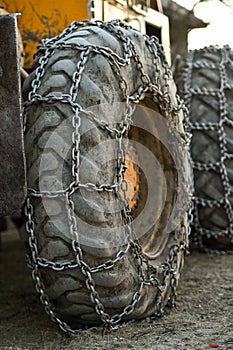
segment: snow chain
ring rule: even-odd
[[[189,111],[195,96],[203,96],[203,100],[213,96],[217,102],[217,106],[219,115],[219,122],[209,122],[205,121],[201,122],[196,121],[195,111],[190,112],[189,118],[187,120],[187,127],[192,134],[195,131],[215,131],[218,135],[219,160],[216,162],[197,162],[194,158],[191,160],[193,169],[199,172],[206,172],[213,171],[220,175],[222,187],[224,192],[222,198],[218,199],[212,199],[202,198],[195,193],[192,228],[193,228],[191,237],[194,244],[203,251],[211,253],[232,254],[232,250],[225,250],[208,248],[203,241],[204,238],[209,238],[213,237],[217,240],[220,237],[226,237],[231,244],[233,243],[233,207],[232,203],[233,189],[226,166],[226,162],[232,160],[233,156],[228,149],[226,134],[226,127],[233,128],[233,122],[229,115],[229,108],[226,93],[233,90],[233,86],[228,77],[228,66],[232,65],[232,52],[229,46],[225,46],[221,48],[210,46],[203,49],[190,51],[185,60],[183,68],[177,75],[177,78],[182,80],[182,84],[179,92],[183,98],[187,108]],[[219,207],[223,207],[228,223],[222,230],[210,229],[204,227],[200,220],[200,214],[203,208],[207,208]],[[205,68],[217,72],[219,78],[218,85],[213,88],[206,86],[193,86],[192,80],[194,75],[198,74],[198,70]],[[214,61],[205,59],[204,55],[215,54],[216,58]],[[203,57],[199,60],[195,58],[196,53],[201,54]]]
[[[164,79],[166,83],[163,89],[158,84],[154,86],[148,75],[144,73],[143,66],[130,38],[124,35],[119,26],[128,29],[132,28],[118,21],[105,22],[99,21],[94,22],[84,21],[82,22],[74,22],[60,35],[52,39],[44,40],[39,48],[40,57],[39,63],[28,99],[24,106],[25,110],[25,125],[27,116],[27,108],[33,104],[48,103],[56,101],[70,105],[73,111],[72,160],[72,174],[73,180],[66,190],[54,192],[39,192],[33,189],[29,189],[25,209],[25,214],[27,218],[26,228],[29,238],[30,253],[28,257],[29,265],[32,269],[32,275],[35,282],[35,286],[46,312],[59,326],[61,330],[72,335],[77,335],[89,329],[114,329],[124,317],[133,312],[141,294],[144,285],[152,285],[158,292],[156,315],[162,315],[164,306],[164,291],[170,283],[171,293],[169,302],[173,307],[176,295],[177,273],[180,264],[179,253],[186,250],[189,233],[184,224],[181,228],[181,243],[171,246],[167,261],[154,268],[143,253],[141,245],[134,237],[131,214],[126,196],[127,188],[127,182],[124,178],[125,166],[125,152],[122,145],[123,136],[126,136],[131,125],[131,116],[134,111],[134,104],[142,100],[146,91],[161,94],[164,110],[178,114],[182,109],[185,114],[186,110],[181,100],[175,111],[170,102],[169,89],[170,71],[162,47],[158,42],[157,38],[145,36],[145,42],[154,58],[155,69],[156,71],[156,62],[160,59],[157,52],[163,59],[162,63],[165,70]],[[79,236],[77,224],[74,212],[74,203],[72,199],[73,194],[80,186],[96,191],[114,191],[118,197],[120,201],[124,203],[123,210],[123,219],[126,226],[128,235],[125,247],[119,250],[115,257],[97,266],[90,267],[83,259],[83,253],[79,243]],[[82,73],[90,55],[92,52],[101,54],[108,59],[117,76],[126,101],[126,111],[119,129],[113,128],[75,102]],[[40,268],[47,268],[56,271],[79,268],[85,277],[91,300],[102,322],[102,326],[73,329],[59,318],[45,290],[41,277]],[[76,261],[57,262],[49,261],[39,256],[37,240],[34,233],[34,216],[31,198],[40,197],[54,198],[59,196],[65,198],[68,218],[73,239],[72,244],[72,249],[76,257]],[[93,183],[83,184],[79,182],[79,150],[80,136],[79,132],[80,122],[80,113],[93,121],[116,139],[118,147],[118,166],[115,180],[113,184],[107,184],[97,185]],[[121,313],[111,316],[105,312],[104,306],[99,298],[92,275],[100,271],[110,269],[126,255],[130,250],[133,254],[138,264],[139,285],[133,296],[131,303],[123,309]],[[77,66],[77,70],[73,77],[73,83],[69,95],[43,97],[36,93],[45,71],[45,67],[49,59],[53,54],[55,49],[60,50],[72,49],[81,51],[81,58]],[[123,44],[124,52],[122,58],[105,47],[70,44],[60,41],[69,34],[86,25],[91,26],[98,26],[114,34]],[[135,60],[140,74],[142,83],[138,90],[131,97],[126,93],[127,85],[120,72],[120,67],[129,64],[130,59]],[[162,277],[163,283],[159,282],[155,275]],[[142,268],[142,265],[147,266],[146,274]]]

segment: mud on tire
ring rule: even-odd
[[[36,55],[32,73],[24,85],[26,130],[25,137],[29,192],[26,208],[29,255],[37,290],[48,314],[67,332],[78,333],[78,324],[101,324],[114,325],[123,320],[140,318],[161,313],[168,303],[173,304],[180,272],[188,242],[187,210],[189,206],[190,176],[190,166],[186,161],[187,139],[183,129],[183,105],[176,100],[176,90],[162,48],[156,38],[146,37],[119,22],[101,22],[79,23],[75,22],[59,36],[43,42]],[[135,236],[133,222],[146,205],[148,185],[144,170],[153,166],[140,154],[141,143],[158,159],[163,170],[166,184],[166,199],[162,201],[164,179],[154,178],[159,192],[154,195],[161,213],[153,224],[154,208],[150,208],[149,215],[152,225],[147,231]],[[180,143],[175,152],[184,189],[181,196],[185,209],[172,231],[166,228],[178,195],[177,172],[173,157],[159,139],[134,124],[137,116],[151,130],[170,135],[175,131]],[[133,168],[137,173],[137,183],[136,204],[129,208],[126,162],[127,156],[135,164]],[[160,131],[153,113],[159,114],[169,130]],[[132,152],[127,145],[131,140],[136,142]],[[136,105],[140,110],[133,113]],[[77,329],[71,329],[68,324]]]
[[[202,250],[207,251],[229,253],[233,253],[233,148],[232,144],[233,128],[233,111],[232,107],[233,93],[233,53],[229,47],[219,48],[211,46],[203,49],[191,51],[187,56],[176,73],[176,82],[178,86],[178,92],[182,96],[189,111],[189,127],[192,131],[191,154],[194,172],[195,202],[192,240],[195,246]]]

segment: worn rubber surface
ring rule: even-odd
[[[27,109],[27,127],[25,137],[25,144],[28,174],[28,187],[38,190],[58,191],[67,188],[72,181],[70,149],[73,129],[68,117],[73,114],[70,105],[59,101],[48,103],[33,103]],[[101,201],[85,189],[75,193],[73,197],[75,213],[78,218],[78,229],[85,242],[81,246],[84,261],[92,267],[114,258],[121,247],[118,243],[118,236],[124,235],[123,220],[121,211],[113,212],[117,201],[115,193],[106,191],[99,193]],[[128,136],[151,150],[159,159],[165,171],[169,185],[166,203],[159,220],[150,231],[140,237],[140,241],[146,254],[153,256],[150,262],[153,267],[168,261],[171,247],[175,244],[179,245],[185,236],[183,232],[187,230],[186,214],[172,232],[163,233],[177,195],[176,183],[177,175],[173,160],[160,142],[155,140],[148,133],[148,138],[138,129],[132,127]],[[59,315],[77,323],[95,324],[101,321],[97,314],[86,285],[86,278],[79,267],[55,271],[51,269],[41,268],[41,274],[48,294]],[[39,256],[53,262],[75,261],[75,256],[71,246],[70,225],[67,218],[65,201],[63,197],[42,199],[38,197],[32,199],[34,210],[35,234],[37,238]],[[116,173],[116,166],[114,160],[116,156],[116,143],[112,142],[111,135],[87,118],[81,116],[80,137],[80,169],[85,163],[85,171],[80,173],[81,180],[99,184],[112,182]],[[122,312],[126,306],[131,303],[140,281],[138,262],[131,248],[113,267],[93,274],[95,287],[107,313],[111,315]],[[111,104],[125,100],[116,75],[106,58],[100,55],[93,54],[86,65],[81,80],[76,100],[84,108],[105,104]],[[80,52],[72,49],[57,49],[48,61],[36,93],[44,97],[59,96],[70,92],[77,63],[80,59]],[[81,44],[108,47],[121,56],[123,51],[121,42],[114,34],[96,26],[82,28],[60,40],[66,43]],[[156,74],[157,83],[161,86],[166,86],[163,79],[164,67],[159,63],[160,71],[155,72],[152,59],[143,37],[137,32],[120,28],[134,42],[136,51],[144,65],[145,73],[152,77]],[[132,313],[126,314],[123,318],[142,318],[157,312],[160,306],[157,289],[149,283],[142,288],[140,299]],[[122,68],[123,77],[127,84],[128,93],[132,95],[141,84],[141,76],[137,71],[136,62],[132,58],[129,64]],[[146,181],[141,173],[140,178],[137,205],[133,214],[134,218],[146,203]],[[165,111],[163,117],[170,125],[174,123],[181,139],[184,138],[182,123],[182,113],[172,115]],[[114,235],[102,235],[97,248],[94,244],[88,228],[101,229],[117,228]],[[40,52],[34,63],[34,71],[24,85],[24,94],[26,100],[36,76],[36,69],[39,65]],[[190,178],[189,163],[179,164],[183,182],[188,192]],[[102,113],[101,119],[114,127],[120,116],[115,111],[111,113]],[[169,279],[158,275],[158,280],[164,283],[164,304],[168,302],[171,291],[171,285]],[[150,96],[143,101],[144,105],[162,111],[163,98],[157,96],[157,105]],[[175,258],[177,282],[183,262],[184,251],[181,249]],[[176,88],[171,79],[169,97],[174,110],[177,105],[175,96]],[[151,128],[156,128],[156,122],[150,114],[142,112],[142,116]],[[142,159],[141,169],[151,166]],[[61,179],[58,175],[61,163],[63,165]],[[105,144],[104,148],[98,148],[100,144]],[[152,208],[150,218],[154,216]],[[142,269],[146,268],[143,262]]]
[[[176,79],[179,94],[183,97],[189,111],[190,126],[192,130],[191,154],[194,171],[195,197],[195,205],[193,229],[193,240],[197,246],[203,250],[208,250],[222,252],[233,252],[233,158],[232,138],[233,134],[233,112],[232,108],[233,90],[233,54],[229,47],[220,48],[208,47],[203,49],[190,52],[176,73]]]

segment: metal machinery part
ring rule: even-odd
[[[25,55],[23,45],[22,39],[20,33],[18,29],[17,30],[17,35],[16,39],[18,43],[18,55],[17,59],[19,59],[20,65],[20,67],[23,67],[24,65],[24,57]],[[10,13],[5,10],[1,5],[0,7],[0,15],[9,15]],[[20,13],[15,13],[15,11],[13,11],[12,14],[15,15],[17,19],[20,17]],[[18,25],[17,26],[18,28]]]
[[[198,50],[191,51],[184,60],[176,73],[176,81],[179,93],[183,98],[189,111],[188,127],[193,135],[191,145],[192,164],[194,171],[194,181],[195,191],[193,231],[191,237],[195,246],[206,252],[225,253],[233,253],[233,148],[232,143],[233,129],[233,52],[227,45],[222,48],[211,46]]]
[[[183,132],[183,115],[187,114],[183,103],[176,95],[176,90],[163,49],[156,38],[143,35],[120,21],[85,21],[73,23],[55,38],[43,40],[36,55],[32,73],[24,84],[25,104],[25,142],[28,173],[28,196],[25,208],[28,251],[28,257],[37,291],[48,315],[65,332],[76,335],[84,331],[89,326],[94,328],[103,327],[111,329],[123,322],[148,316],[153,318],[162,314],[166,305],[174,305],[178,281],[188,243],[189,228],[188,215],[190,208],[191,168],[187,159],[189,144],[189,135]],[[136,106],[143,104],[156,110],[158,118],[151,118],[151,113],[139,114],[144,125],[147,117],[157,135],[166,133],[172,138],[174,131],[178,135],[175,141],[171,139],[172,150],[176,152],[177,163],[155,137],[149,145],[149,138],[142,134],[139,141],[150,147],[150,151],[158,151],[158,158],[163,162],[168,192],[163,211],[155,225],[139,239],[135,233],[133,213],[129,207],[126,175],[127,141],[135,120],[134,111]],[[79,215],[94,226],[94,230],[103,227],[110,231],[116,223],[123,241],[115,246],[113,236],[107,234],[107,238],[97,235],[102,244],[101,248],[83,243],[82,239],[91,241],[90,228],[83,232]],[[98,152],[105,166],[99,166],[89,155],[90,146],[96,148],[99,142],[108,144],[106,152]],[[178,221],[172,230],[167,230],[167,221],[180,194],[179,212],[184,207],[184,212],[175,216]],[[106,207],[109,198],[121,205],[121,210],[113,214]],[[102,198],[104,209],[94,200],[84,201],[83,194]],[[125,108],[114,115],[113,102],[122,102]],[[58,181],[60,163],[64,164],[62,184]],[[159,130],[159,114],[168,127]],[[88,166],[83,173],[89,180],[82,182],[82,163]],[[180,172],[182,188],[177,185],[177,171]],[[110,104],[110,111],[103,113],[106,103]],[[88,124],[92,126],[90,132],[83,133]],[[92,173],[97,168],[98,177],[93,179]],[[98,112],[88,109],[94,105]],[[109,154],[115,162],[107,161]],[[45,167],[41,169],[44,154]],[[71,145],[66,154],[67,142]],[[159,192],[152,195],[159,199]],[[153,180],[160,182],[159,176]],[[149,219],[153,219],[153,209]],[[145,200],[141,197],[139,204]],[[93,210],[93,203],[97,209]],[[139,193],[142,186],[140,182]]]
[[[21,92],[20,71],[18,43],[18,36],[16,14],[10,15],[0,15],[0,97],[1,101],[0,106],[0,159],[0,217],[13,214],[18,209],[22,207],[26,194],[26,188],[25,161],[23,143],[23,128],[21,104]]]

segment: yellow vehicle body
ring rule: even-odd
[[[24,67],[28,69],[32,65],[33,55],[36,51],[38,44],[43,38],[50,37],[57,35],[73,21],[87,19],[88,17],[88,11],[87,0],[70,0],[66,1],[62,0],[1,0],[1,4],[8,13],[21,13],[21,15],[18,19],[18,25],[22,38],[24,46],[25,54]]]
[[[162,12],[161,0],[127,0],[66,0],[0,0],[0,6],[1,4],[8,13],[19,13],[22,15],[18,19],[18,25],[21,35],[24,47],[25,54],[24,65],[24,69],[30,69],[33,61],[33,56],[37,49],[38,44],[45,38],[49,38],[57,35],[63,31],[69,24],[75,20],[80,21],[87,19],[102,20],[106,21],[117,18],[128,23],[143,33],[159,36],[162,44],[163,44],[168,61],[170,62],[170,49],[169,26],[169,20]]]

